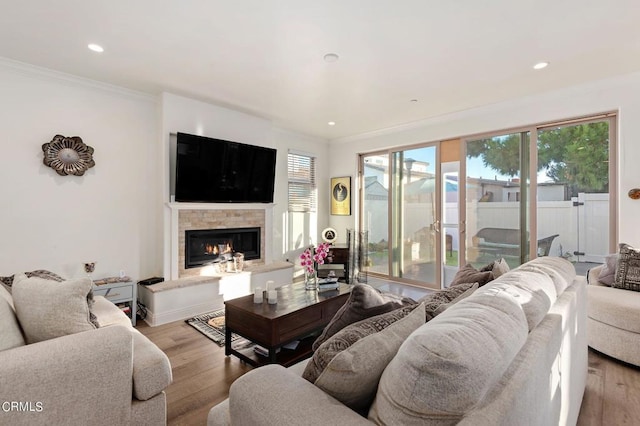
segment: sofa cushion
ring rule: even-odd
[[[437,315],[442,312],[448,307],[452,305],[454,301],[462,300],[462,295],[468,295],[478,288],[478,283],[461,283],[461,284],[441,290],[430,293],[418,300],[418,303],[423,303],[425,306],[425,317],[427,322],[432,319]]]
[[[132,327],[129,322],[128,327],[133,334],[133,396],[139,400],[148,400],[161,392],[171,384],[172,380],[172,372],[170,363],[165,353],[161,350],[145,336]]]
[[[366,284],[356,284],[353,288],[347,301],[336,313],[313,344],[311,349],[317,350],[320,345],[340,330],[349,325],[367,318],[395,310],[405,305],[415,305],[416,302],[411,299],[388,293],[382,293],[378,290]]]
[[[517,268],[520,271],[533,271],[539,273],[543,273],[549,276],[552,280],[556,289],[556,293],[558,297],[563,293],[566,288],[572,284],[576,276],[575,268],[572,263],[561,257],[556,257],[547,256],[534,259],[524,264]]]
[[[14,309],[4,297],[0,297],[0,351],[10,349],[16,347],[25,345],[25,341],[16,316]],[[4,289],[0,289],[0,290],[4,291]]]
[[[2,286],[0,286],[0,299],[4,299],[11,307],[14,311],[15,312],[14,304],[13,303],[13,299],[9,291],[7,290]]]
[[[635,291],[640,291],[640,250],[624,243],[619,244],[619,253],[616,267],[615,278],[612,287]]]
[[[403,341],[415,330],[425,322],[424,304],[420,305],[414,309],[406,307],[352,324],[339,332],[322,345],[308,364],[303,376],[330,395],[356,411],[366,413],[373,400],[382,372],[397,352]]]
[[[470,264],[468,264],[463,267],[459,269],[450,285],[450,286],[454,286],[463,283],[473,283],[477,282],[480,287],[493,280],[494,278],[492,271],[481,271],[475,268]]]
[[[95,329],[95,325],[91,323],[87,297],[92,288],[91,280],[86,278],[64,281],[52,286],[50,281],[37,277],[28,278],[23,274],[17,274],[14,280],[12,292],[16,314],[26,338],[27,343],[33,343],[79,332]]]
[[[613,285],[615,278],[618,255],[614,253],[606,256],[605,261],[601,269],[598,277],[598,281],[602,284],[609,286]]]
[[[589,318],[608,325],[624,330],[640,334],[640,321],[638,321],[640,314],[640,294],[635,292],[630,292],[623,289],[613,288],[602,286],[593,286],[591,285],[587,287],[588,305],[587,311]]]
[[[544,272],[529,271],[516,269],[478,290],[479,293],[492,293],[498,291],[505,291],[513,295],[516,301],[520,304],[527,319],[529,331],[533,330],[542,320],[548,312],[550,308],[557,298],[555,287],[551,278]]]
[[[458,422],[481,401],[502,376],[527,339],[528,331],[527,321],[519,304],[507,290],[480,294],[478,290],[411,334],[382,374],[375,400],[369,412],[369,419],[378,424],[453,424]]]
[[[92,310],[96,317],[100,327],[115,325],[121,325],[131,327],[131,319],[119,308],[112,302],[102,296],[96,296],[92,309]]]

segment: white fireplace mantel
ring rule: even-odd
[[[180,278],[179,267],[179,211],[186,210],[264,210],[265,214],[264,245],[264,260],[265,264],[270,264],[272,260],[273,211],[274,203],[194,203],[170,202],[165,204],[169,218],[169,232],[165,232],[165,240],[170,248],[169,262],[165,262],[164,272],[164,276],[173,280]]]

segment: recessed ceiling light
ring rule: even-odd
[[[415,103],[419,102],[418,101],[417,99],[411,99],[410,102]]]
[[[539,62],[533,66],[534,69],[539,70],[547,67],[550,64],[547,62]]]
[[[102,53],[104,50],[105,49],[101,46],[100,45],[91,43],[87,47],[91,50],[95,52]]]
[[[337,123],[333,121],[329,121],[327,124],[330,126],[333,126]]]
[[[325,54],[324,57],[325,62],[331,63],[336,62],[339,60],[339,56],[337,54],[333,53],[327,53],[329,54]]]

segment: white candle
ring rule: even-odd
[[[262,288],[258,287],[255,288],[254,299],[254,303],[262,303],[263,301],[263,292]]]
[[[277,291],[275,290],[269,290],[268,293],[268,303],[271,304],[276,304],[277,302]]]
[[[275,282],[272,280],[268,280],[266,283],[266,289],[268,292],[270,288],[273,289],[274,287]]]

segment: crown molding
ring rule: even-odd
[[[18,61],[3,57],[0,57],[0,69],[8,71],[31,78],[35,78],[46,81],[84,87],[94,89],[135,99],[147,101],[155,103],[159,102],[159,96],[145,92],[138,91],[74,75]]]

